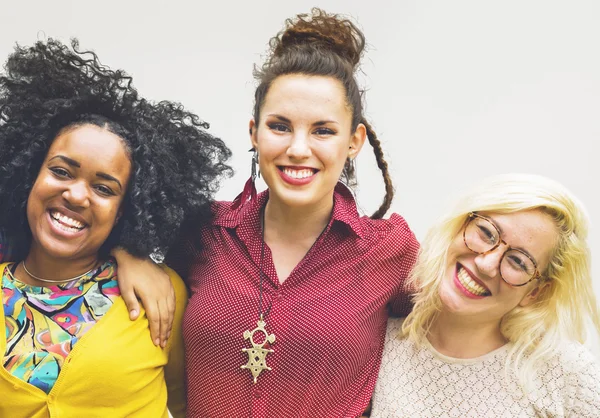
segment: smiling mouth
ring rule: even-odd
[[[468,272],[459,264],[457,271],[457,276],[458,280],[462,286],[474,295],[483,297],[487,296],[491,296],[491,292],[489,290],[482,286],[474,280],[472,278]]]
[[[311,177],[316,174],[318,170],[310,168],[303,168],[299,169],[291,167],[285,166],[278,166],[279,170],[283,172],[285,175],[294,179],[305,179]]]
[[[63,230],[69,232],[77,232],[82,230],[87,226],[79,221],[66,216],[59,212],[55,210],[49,211],[50,216],[53,221],[54,225]]]

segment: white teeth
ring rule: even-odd
[[[50,214],[53,219],[59,222],[54,223],[61,226],[66,230],[75,231],[83,229],[85,225],[79,221],[68,217],[56,211],[52,211]]]
[[[473,294],[480,296],[488,295],[489,291],[483,287],[473,280],[470,276],[463,268],[459,268],[457,274],[460,283]]]
[[[312,169],[305,169],[297,170],[286,167],[285,168],[284,166],[283,171],[287,176],[297,179],[302,179],[307,178],[313,175],[314,174]]]

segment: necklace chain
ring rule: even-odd
[[[263,274],[264,276],[263,266],[265,247],[265,210],[261,210],[261,225],[262,229],[261,234],[262,241],[261,246],[261,252],[259,268],[259,306],[258,310],[259,318],[257,322],[257,326],[253,331],[248,330],[244,332],[244,339],[250,341],[252,348],[242,348],[242,352],[245,352],[248,356],[248,362],[240,367],[243,369],[248,369],[252,374],[255,385],[258,378],[262,371],[273,369],[267,365],[266,360],[267,355],[275,351],[270,348],[276,339],[275,334],[269,334],[265,328],[266,324],[264,318],[269,312],[272,306],[272,303],[263,315]],[[307,252],[304,257],[309,254],[326,230],[329,223],[328,222]],[[253,336],[257,332],[264,335],[264,339],[262,343],[255,342]]]
[[[26,266],[24,259],[21,263],[25,272],[32,278],[42,282],[49,283],[64,283],[74,281],[79,279],[87,275],[93,271],[96,267],[96,266],[84,273],[80,275],[71,278],[60,280],[55,280],[45,279],[37,276],[30,272]]]

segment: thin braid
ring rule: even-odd
[[[394,190],[391,178],[389,174],[389,170],[387,162],[385,160],[381,144],[374,131],[371,125],[363,118],[360,122],[365,126],[368,140],[373,149],[379,169],[381,170],[385,185],[385,194],[384,199],[378,210],[371,215],[371,219],[381,219],[390,208],[394,195]]]

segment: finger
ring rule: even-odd
[[[167,341],[170,336],[173,324],[175,314],[176,306],[176,297],[175,292],[173,287],[170,287],[169,295],[167,299],[168,315],[168,321],[166,337]]]
[[[150,330],[152,340],[156,346],[159,346],[161,341],[160,338],[160,312],[159,308],[157,304],[149,304],[149,306],[145,307],[146,315],[148,319]]]
[[[139,303],[134,292],[133,288],[125,283],[119,282],[119,284],[121,295],[126,305],[129,312],[130,320],[135,320],[139,317],[140,307]]]
[[[162,299],[158,301],[158,306],[160,314],[160,341],[161,347],[165,347],[167,342],[168,336],[167,336],[169,325],[169,313],[168,304],[166,299]]]

